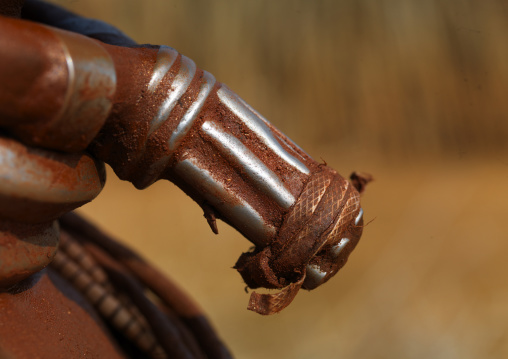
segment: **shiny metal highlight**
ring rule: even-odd
[[[234,163],[242,168],[252,181],[256,185],[265,193],[275,200],[278,204],[284,208],[289,208],[294,204],[295,200],[294,196],[284,187],[284,185],[276,175],[237,138],[225,132],[215,124],[211,122],[205,122],[202,126],[203,131],[209,136],[214,139],[213,144],[220,152],[229,158],[231,158]]]
[[[303,287],[308,290],[313,289],[319,286],[320,285],[327,274],[327,272],[322,271],[320,267],[314,264],[310,264],[306,266],[306,276],[304,282]]]
[[[178,125],[176,129],[172,134],[169,140],[168,145],[170,151],[173,152],[178,146],[193,125],[194,121],[208,97],[216,81],[214,76],[208,72],[204,71],[203,76],[203,82],[200,90],[196,99],[189,108]]]
[[[152,93],[156,90],[160,83],[174,63],[178,56],[178,52],[172,48],[167,46],[160,46],[159,50],[157,54],[156,63],[155,63],[152,76],[148,85],[148,91]]]
[[[285,150],[276,139],[267,125],[262,119],[262,117],[257,115],[250,107],[245,105],[244,101],[240,99],[237,95],[224,85],[217,92],[220,101],[225,105],[252,131],[257,135],[259,139],[273,151],[277,155],[290,165],[305,174],[309,174],[310,172],[308,168],[301,162]]]
[[[363,210],[361,207],[359,213],[357,216],[355,220],[355,225],[359,225],[358,224],[362,218],[363,216]]]
[[[301,151],[301,152],[306,154],[310,157],[304,150],[286,135],[282,136],[277,133],[275,133],[276,137],[286,145],[286,146],[291,148],[291,144],[292,145]],[[301,159],[306,160],[306,159],[300,152],[296,151],[295,152]],[[266,122],[264,123],[268,123],[267,119],[261,118]]]
[[[98,163],[91,157],[85,153],[71,154],[61,154],[26,146],[17,141],[0,137],[0,218],[26,222],[42,222],[52,220],[69,211],[95,198],[101,191],[105,181],[103,164]]]
[[[192,159],[186,159],[174,166],[175,173],[183,180],[195,190],[223,216],[242,233],[256,245],[263,245],[271,240],[275,236],[276,232],[275,228],[265,222],[258,212],[243,199],[232,193],[209,172],[201,167]]]
[[[333,246],[331,250],[334,256],[338,256],[343,249],[350,241],[350,239],[348,238],[342,238],[339,242],[339,243]]]
[[[149,136],[160,127],[164,121],[166,121],[172,111],[179,100],[187,90],[196,72],[196,65],[192,60],[182,55],[181,58],[181,64],[180,69],[173,82],[165,100],[160,107],[157,113],[150,123],[150,128],[148,134]]]
[[[163,171],[167,168],[168,164],[172,157],[173,152],[177,149],[179,145],[193,125],[194,121],[201,110],[209,95],[216,81],[214,76],[204,70],[203,77],[203,81],[200,90],[196,99],[187,110],[168,141],[169,154],[152,163],[146,172],[143,176],[143,182],[138,184],[140,188],[145,188],[155,182],[160,176]]]
[[[52,148],[69,152],[75,152],[84,150],[99,132],[109,114],[113,104],[112,99],[116,91],[117,81],[115,66],[111,55],[98,43],[88,38],[69,32],[51,28],[50,30],[60,41],[61,49],[64,53],[67,70],[67,87],[61,108],[50,122],[35,130],[37,134],[36,139],[32,141],[47,148]]]
[[[281,133],[276,132],[278,131],[280,132],[277,128],[275,133],[274,131],[274,135],[281,141],[284,142],[286,146],[291,148],[291,145],[295,147],[301,151],[303,153],[308,154],[297,144],[290,138],[286,135]],[[237,95],[237,97],[245,107],[246,107],[251,111],[265,123],[268,127],[273,126],[268,120],[242,98],[241,97]],[[300,154],[299,152],[295,151],[297,155],[301,158],[305,160],[305,157]]]

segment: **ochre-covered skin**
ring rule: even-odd
[[[74,213],[69,213],[60,219],[62,231],[61,249],[51,267],[58,268],[60,274],[76,284],[76,288],[89,294],[94,292],[93,287],[99,285],[103,287],[113,286],[124,294],[123,301],[127,298],[134,303],[149,324],[150,331],[156,339],[155,347],[145,340],[143,341],[151,347],[150,353],[157,354],[157,347],[162,348],[169,358],[206,358],[230,359],[231,355],[220,339],[201,308],[193,300],[165,275],[130,249]],[[87,296],[91,303],[101,303],[97,310],[105,315],[105,319],[113,327],[122,332],[131,344],[141,342],[144,336],[139,334],[147,324],[136,325],[130,320],[119,321],[120,317],[125,317],[124,309],[129,309],[124,305],[121,311],[111,299],[113,292],[105,297],[101,295]],[[94,276],[98,281],[93,285],[89,285],[84,277]],[[140,285],[150,290],[150,301]],[[68,262],[74,262],[74,266],[80,267],[77,272],[70,267]],[[58,259],[59,254],[64,254],[67,264]],[[84,259],[88,257],[93,257],[84,265]],[[165,356],[153,355],[154,358],[162,358]],[[81,250],[72,247],[81,247]]]
[[[55,273],[50,270],[44,270],[26,280],[19,283],[13,288],[6,292],[0,292],[0,348],[8,358],[70,358],[74,357],[107,358],[125,358],[120,349],[115,346],[113,341],[88,303],[66,282]]]
[[[0,220],[0,291],[9,289],[17,283],[39,271],[49,265],[56,253],[58,245],[59,235],[58,224],[55,220],[47,223],[32,224],[18,223],[10,221]]]

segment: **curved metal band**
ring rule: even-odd
[[[178,123],[176,128],[167,142],[168,146],[168,154],[157,161],[151,164],[147,172],[141,175],[140,181],[136,184],[138,188],[144,188],[150,185],[158,179],[167,167],[173,155],[192,127],[196,119],[213,88],[216,82],[215,77],[204,70],[201,86],[196,99],[189,107]],[[178,54],[172,48],[162,47],[159,51],[156,67],[154,74],[149,84],[149,90],[153,91],[156,85],[161,81],[165,74],[173,64],[174,60]],[[170,50],[176,53],[173,57],[168,59],[172,62],[166,61],[165,63],[159,60],[169,56],[166,55]],[[166,56],[161,57],[161,53]]]
[[[274,227],[267,223],[261,216],[252,206],[237,195],[227,190],[222,183],[215,178],[213,174],[202,168],[202,166],[193,159],[188,158],[178,163],[175,167],[175,172],[185,181],[199,190],[201,195],[211,204],[243,234],[250,239],[257,245],[262,245],[274,237],[276,231]]]
[[[28,147],[16,141],[0,137],[0,218],[23,222],[41,223],[52,220],[64,213],[89,202],[99,194],[105,184],[105,172],[104,165],[86,154],[61,154]]]
[[[213,139],[213,143],[220,153],[228,157],[232,163],[243,169],[251,181],[261,191],[267,194],[275,200],[278,204],[284,208],[289,208],[294,204],[295,200],[293,196],[285,187],[281,180],[237,138],[231,135],[212,122],[205,122],[201,127],[205,135]]]
[[[70,32],[53,28],[49,28],[59,41],[65,54],[68,77],[68,85],[63,106],[60,111],[50,123],[43,129],[38,141],[43,146],[71,152],[85,149],[97,134],[104,123],[112,107],[112,98],[116,90],[116,72],[112,58],[104,48],[95,40]]]
[[[204,70],[203,75],[203,83],[202,83],[197,97],[182,118],[174,132],[172,134],[168,142],[168,148],[172,154],[177,148],[189,131],[194,123],[195,120],[202,108],[206,100],[207,100],[216,81],[214,76]]]
[[[153,94],[157,89],[161,82],[175,62],[178,56],[179,55],[177,51],[170,47],[162,45],[159,49],[154,67],[152,76],[148,85],[148,91]]]
[[[217,94],[222,103],[224,103],[248,128],[256,134],[260,140],[278,156],[299,171],[305,174],[310,174],[309,169],[304,164],[289,153],[279,144],[266,124],[267,120],[263,118],[253,111],[251,107],[237,95],[224,85],[218,90]]]
[[[178,102],[178,101],[187,90],[195,75],[196,71],[196,65],[192,60],[182,55],[181,60],[180,69],[172,83],[172,86],[154,118],[152,119],[148,133],[148,137],[159,128],[168,118],[170,114]]]

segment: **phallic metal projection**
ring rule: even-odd
[[[10,186],[4,171],[0,197],[9,198],[9,209],[1,208],[3,217],[27,223],[25,196],[30,191],[40,192],[40,211],[34,214],[47,213],[47,231],[59,215],[94,198],[104,184],[102,160],[110,165],[121,179],[130,181],[138,188],[144,188],[162,178],[175,183],[201,206],[214,233],[218,230],[216,219],[220,219],[231,225],[256,246],[253,250],[242,254],[235,266],[249,287],[280,289],[276,294],[252,294],[248,308],[262,314],[273,314],[288,306],[300,288],[313,289],[329,280],[344,264],[361,237],[363,225],[363,212],[360,206],[360,193],[367,179],[357,175],[349,182],[325,164],[319,164],[237,95],[207,72],[197,68],[193,61],[167,46],[128,48],[108,45],[84,36],[17,19],[1,18],[0,33],[9,35],[11,52],[0,60],[0,78],[4,84],[0,99],[0,126],[29,146],[72,152],[87,150],[90,155],[76,155],[73,170],[61,190],[42,191],[45,185],[44,166],[62,162],[45,153],[31,163],[16,163],[21,144],[0,138],[1,169],[17,166],[17,176]],[[81,190],[72,189],[72,196],[63,201],[55,200],[71,187],[74,176],[79,179]],[[25,96],[13,96],[8,92],[15,86],[25,86]],[[62,256],[59,261],[63,267],[68,261]],[[31,61],[17,61],[16,54]],[[37,179],[28,177],[39,170]],[[33,166],[23,173],[23,166]],[[28,187],[19,187],[28,180]]]

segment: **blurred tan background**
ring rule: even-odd
[[[508,143],[508,4],[502,0],[427,0],[335,0],[331,1],[247,0],[107,0],[55,1],[58,3],[81,14],[111,22],[139,42],[171,45],[227,84],[318,160],[323,159],[345,176],[355,169],[372,173],[376,179],[362,199],[366,220],[376,219],[365,228],[363,238],[344,269],[326,285],[312,292],[301,292],[291,306],[278,315],[264,318],[246,310],[248,298],[239,274],[231,268],[242,251],[247,250],[251,244],[221,222],[219,236],[213,236],[197,206],[170,183],[158,183],[144,191],[136,191],[132,185],[118,180],[110,170],[106,188],[96,201],[83,207],[81,212],[142,253],[184,287],[206,310],[237,358],[508,358]]]

